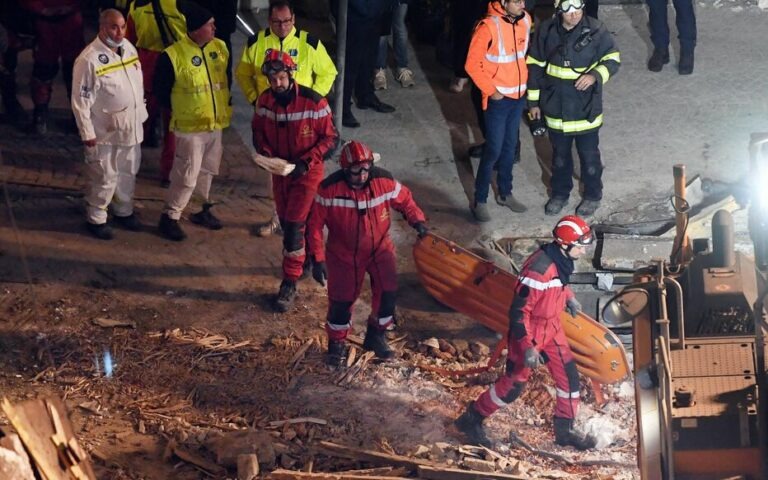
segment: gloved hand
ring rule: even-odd
[[[537,368],[544,363],[543,359],[538,351],[533,347],[529,347],[524,353],[524,365],[528,368],[533,369]]]
[[[417,234],[419,238],[423,238],[427,233],[429,229],[428,228],[425,224],[424,222],[417,222],[413,227],[417,232]]]
[[[570,297],[566,302],[565,310],[572,316],[575,317],[578,313],[582,311],[582,306],[575,297]]]
[[[313,260],[312,265],[312,276],[314,280],[318,282],[321,286],[325,286],[327,277],[327,270],[325,262],[318,262]]]
[[[308,164],[301,160],[296,162],[295,169],[288,176],[293,179],[297,179],[307,173],[308,169]]]

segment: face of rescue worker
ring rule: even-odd
[[[212,17],[211,19],[202,26],[193,32],[188,32],[191,39],[201,46],[206,44],[214,39],[216,30],[214,20]]]
[[[578,259],[586,253],[587,247],[575,245],[569,250],[571,251],[566,251],[566,253],[572,260],[576,260]]]
[[[284,71],[280,71],[275,73],[268,76],[271,90],[276,93],[282,93],[288,90],[290,83],[291,78],[288,72]]]
[[[113,14],[105,17],[100,25],[99,35],[100,39],[112,47],[115,48],[123,42],[126,32],[126,23],[123,17],[118,11]]]
[[[562,16],[562,25],[566,30],[570,30],[574,28],[581,20],[583,16],[583,9],[576,9],[561,14]]]
[[[290,33],[294,25],[294,16],[289,7],[280,7],[272,10],[269,21],[270,21],[270,30],[281,39],[287,37]]]
[[[345,170],[348,183],[352,188],[358,189],[364,187],[368,181],[370,172],[372,166],[370,162],[365,162],[361,163],[358,163]]]
[[[516,17],[522,14],[524,9],[524,0],[507,0],[506,2],[502,1],[502,4],[509,15]]]

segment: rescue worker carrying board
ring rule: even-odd
[[[582,308],[567,285],[574,268],[574,261],[583,255],[594,238],[590,227],[581,217],[570,215],[559,219],[553,231],[553,241],[544,245],[527,259],[519,274],[515,297],[511,305],[506,372],[489,389],[467,407],[466,411],[455,421],[455,425],[473,443],[488,447],[492,447],[482,425],[486,417],[517,399],[521,394],[533,370],[545,363],[556,384],[556,402],[554,414],[555,443],[583,450],[595,447],[596,439],[575,429],[573,425],[579,406],[579,378],[575,361],[559,318],[560,312],[566,310],[574,317]]]
[[[352,141],[342,147],[340,162],[342,168],[325,179],[320,185],[309,221],[310,251],[313,257],[313,278],[323,286],[327,277],[329,303],[326,327],[328,338],[327,363],[332,366],[344,365],[346,354],[345,340],[351,328],[351,308],[361,292],[366,272],[369,274],[372,293],[371,309],[363,349],[374,351],[379,359],[388,359],[394,356],[386,341],[385,332],[394,321],[397,287],[396,258],[394,245],[390,236],[391,220],[390,208],[398,210],[421,237],[426,234],[425,216],[413,199],[409,189],[393,178],[392,174],[381,168],[373,166],[373,151],[362,142]],[[326,225],[328,229],[327,250],[323,243],[323,229]]]

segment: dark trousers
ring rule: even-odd
[[[697,32],[693,0],[672,0],[676,16],[676,24],[679,34],[679,38],[681,50],[686,51],[691,51],[695,48]],[[667,49],[670,41],[670,34],[668,22],[667,8],[668,0],[646,0],[649,7],[649,25],[652,43],[656,49]]]
[[[379,22],[348,22],[344,80],[343,107],[345,111],[349,111],[353,92],[358,102],[367,102],[374,93],[371,77],[375,66],[378,51],[379,33]]]
[[[477,173],[475,185],[475,202],[480,203],[487,203],[491,178],[494,168],[498,162],[497,174],[498,195],[506,197],[512,192],[512,169],[517,146],[520,121],[525,99],[513,99],[505,97],[499,100],[489,100],[485,115],[485,144]]]
[[[601,200],[603,187],[601,178],[603,169],[599,147],[599,129],[589,133],[578,135],[566,135],[561,132],[550,129],[549,136],[553,150],[551,188],[551,198],[567,199],[573,187],[573,158],[571,150],[574,140],[579,157],[581,169],[581,179],[584,185],[583,199],[588,200]]]

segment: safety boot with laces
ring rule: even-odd
[[[278,214],[274,214],[269,221],[256,225],[255,232],[258,237],[267,237],[273,235],[273,234],[282,235],[282,230],[279,219],[277,215]]]
[[[413,72],[408,68],[399,68],[397,71],[397,81],[400,82],[401,86],[405,88],[412,87],[416,84],[415,83],[413,77]]]
[[[332,367],[341,367],[346,363],[347,357],[347,349],[345,340],[340,341],[328,340],[328,350],[326,356],[326,364]]]
[[[276,311],[283,313],[287,312],[293,304],[297,295],[296,282],[292,280],[284,279],[281,283],[278,293],[274,299],[273,306]]]
[[[214,204],[204,203],[201,211],[190,216],[190,221],[196,224],[212,230],[219,230],[223,227],[221,221],[210,211]]]
[[[374,90],[387,90],[387,82],[386,73],[385,69],[376,69],[374,76],[373,81]]]
[[[363,345],[364,350],[373,351],[377,358],[386,360],[391,359],[394,355],[394,353],[389,346],[386,339],[386,330],[380,330],[372,325],[368,325]]]
[[[486,417],[477,412],[474,402],[468,405],[466,410],[454,423],[458,430],[464,434],[470,443],[488,448],[492,446],[491,442],[488,438],[482,424]]]
[[[572,446],[579,450],[587,450],[595,447],[597,442],[596,438],[592,435],[588,435],[578,430],[574,429],[572,419],[560,418],[555,417],[554,421],[555,443],[561,446]]]

